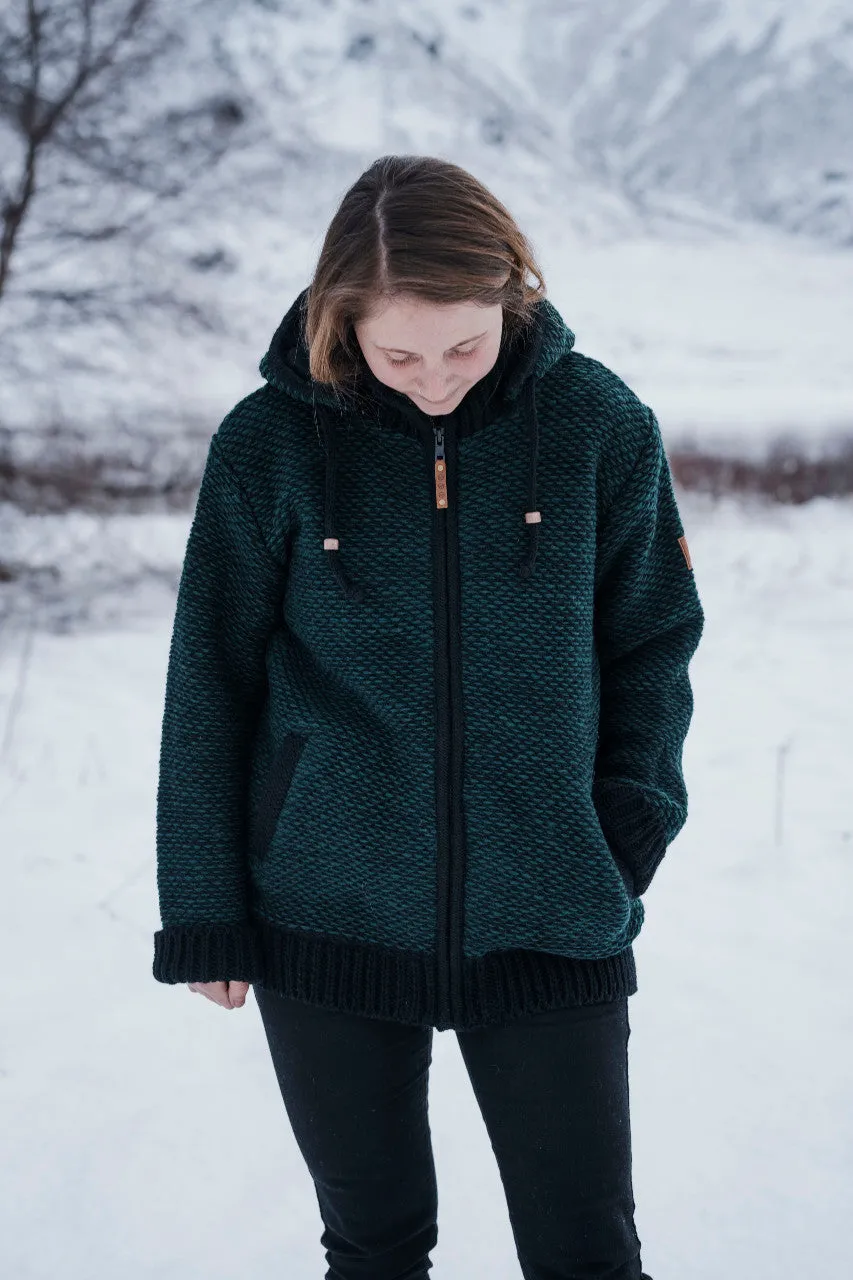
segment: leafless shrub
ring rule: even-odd
[[[689,451],[676,449],[668,455],[674,477],[683,488],[697,490],[716,496],[733,493],[748,493],[759,494],[777,502],[801,504],[817,497],[841,497],[853,494],[853,437],[840,442],[836,448],[817,458],[808,457],[794,445],[773,448],[764,459],[747,459],[704,452],[698,449]]]
[[[13,286],[30,301],[34,315],[56,317],[57,309],[73,316],[119,318],[126,282],[107,269],[100,278],[89,278],[79,267],[81,250],[120,245],[125,253],[164,218],[164,208],[173,203],[222,157],[243,123],[246,110],[239,99],[215,88],[206,99],[185,104],[156,90],[156,71],[176,42],[170,23],[179,13],[159,0],[13,0],[0,8],[0,258],[0,299]]]
[[[63,424],[35,437],[29,433],[15,433],[0,427],[0,501],[12,503],[25,514],[53,514],[75,510],[98,514],[185,510],[191,505],[199,485],[210,432],[190,433],[167,436],[117,431],[105,441],[94,438],[82,431]]]

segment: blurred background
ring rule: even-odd
[[[635,951],[640,989],[630,1002],[633,1174],[644,1267],[657,1280],[797,1280],[850,1268],[845,1218],[853,1190],[853,1017],[845,958],[853,901],[853,0],[501,0],[394,4],[381,0],[0,0],[0,842],[4,880],[0,932],[6,955],[0,1078],[7,1146],[0,1224],[2,1275],[14,1280],[322,1275],[316,1197],[285,1117],[254,1001],[232,1012],[150,976],[156,927],[154,804],[162,701],[175,592],[208,441],[229,408],[262,382],[256,366],[285,310],[310,278],[326,226],[346,188],[379,154],[438,154],[470,169],[505,202],[533,242],[552,300],[576,335],[576,349],[611,366],[659,415],[707,623],[691,672],[696,705],[684,759],[691,815],[656,877]],[[430,1107],[441,1203],[436,1272],[448,1280],[519,1275],[499,1177],[453,1034],[436,1033]]]

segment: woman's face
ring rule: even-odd
[[[412,298],[387,302],[369,318],[355,324],[354,329],[366,362],[378,380],[403,393],[429,415],[449,414],[460,402],[468,389],[492,369],[499,354],[503,323],[503,308],[499,305],[483,307],[473,302],[439,305]]]

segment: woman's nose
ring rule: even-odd
[[[437,401],[445,399],[449,393],[449,386],[440,378],[434,377],[421,380],[417,387],[418,393],[430,400]]]

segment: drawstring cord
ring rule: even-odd
[[[324,546],[330,568],[346,597],[357,603],[362,603],[364,598],[363,589],[348,576],[341,562],[339,553],[340,545],[335,532],[335,512],[337,456],[335,425],[324,412],[318,410],[312,381],[312,397],[314,401],[314,418],[326,455],[324,517]]]
[[[528,498],[528,508],[525,512],[525,520],[528,533],[528,545],[524,556],[517,567],[522,579],[529,579],[533,572],[538,550],[541,519],[541,512],[536,509],[536,493],[539,435],[538,421],[535,396],[535,377],[532,373],[528,378],[524,389],[528,422],[530,430],[529,443]]]
[[[325,452],[324,546],[330,568],[346,597],[357,603],[363,603],[364,591],[345,571],[340,559],[340,542],[335,530],[336,478],[338,456],[335,426],[326,406],[318,407],[312,383],[312,393],[315,424]],[[536,507],[536,495],[539,431],[535,394],[536,377],[531,373],[525,383],[524,392],[526,416],[529,426],[528,504],[524,516],[527,533],[527,547],[518,567],[519,576],[526,581],[533,573],[539,545],[541,513]]]

